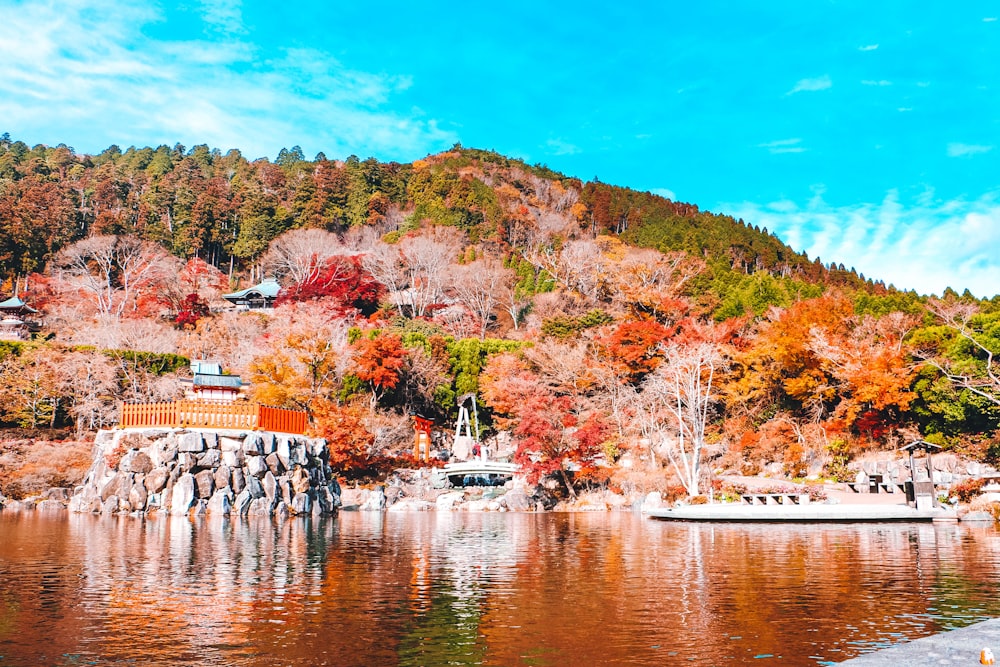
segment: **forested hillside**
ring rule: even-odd
[[[176,398],[188,358],[213,358],[251,382],[254,400],[309,411],[314,431],[330,439],[337,464],[346,475],[370,475],[398,464],[412,436],[408,414],[419,411],[447,428],[463,395],[477,395],[485,430],[536,476],[555,475],[569,492],[585,481],[636,490],[680,484],[696,493],[702,464],[748,473],[767,468],[790,475],[842,474],[844,462],[866,448],[891,448],[918,436],[986,458],[999,456],[1000,390],[990,354],[1000,351],[1000,303],[950,293],[932,301],[804,256],[755,225],[643,192],[567,176],[490,152],[457,147],[409,164],[304,157],[298,147],[281,151],[274,163],[203,147],[110,148],[97,156],[80,155],[67,147],[28,146],[3,135],[0,152],[0,301],[15,292],[39,312],[41,328],[27,341],[0,343],[0,422],[10,428],[68,428],[82,434],[115,422],[118,402]],[[283,286],[274,310],[238,313],[220,294],[252,285],[269,275]]]

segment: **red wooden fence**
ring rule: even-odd
[[[188,427],[245,430],[261,430],[286,433],[304,434],[307,426],[307,413],[300,411],[283,409],[252,403],[211,403],[195,401],[176,401],[167,403],[120,404],[119,428],[154,427]]]

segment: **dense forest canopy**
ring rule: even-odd
[[[328,437],[343,469],[372,472],[410,433],[406,415],[417,411],[447,424],[461,398],[471,393],[480,399],[484,429],[508,437],[516,457],[539,475],[558,473],[572,492],[564,467],[620,485],[645,485],[635,471],[673,471],[688,491],[697,492],[700,459],[747,473],[775,465],[791,476],[822,470],[835,475],[845,456],[922,437],[987,458],[999,456],[1000,392],[991,355],[1000,352],[1000,297],[982,301],[950,291],[932,300],[794,251],[763,228],[652,194],[567,176],[494,153],[460,147],[407,164],[305,157],[298,147],[282,150],[273,163],[207,147],[109,148],[98,155],[81,155],[66,146],[32,146],[0,136],[0,278],[2,299],[16,292],[41,312],[43,328],[28,340],[0,344],[0,422],[10,426],[72,426],[81,432],[114,422],[118,400],[162,400],[176,396],[185,358],[214,358],[252,382],[255,400],[309,411],[315,431]],[[227,308],[220,294],[255,284],[269,275],[283,286],[273,311],[243,313]]]

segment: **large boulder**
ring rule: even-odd
[[[194,476],[196,490],[196,494],[199,499],[207,499],[211,497],[215,487],[213,473],[209,470],[203,470]]]
[[[275,452],[282,466],[286,469],[290,469],[290,456],[291,446],[288,438],[280,437],[277,441]]]
[[[123,456],[119,464],[119,471],[127,473],[133,473],[144,474],[150,472],[154,467],[153,462],[149,455],[142,451],[136,450],[131,450]]]
[[[128,497],[129,504],[133,510],[139,510],[141,511],[146,509],[148,495],[147,490],[142,481],[138,481],[133,484]]]
[[[235,501],[233,509],[238,516],[246,516],[249,511],[251,503],[254,499],[250,494],[249,489],[245,489],[237,495]]]
[[[247,458],[246,466],[246,470],[251,479],[259,479],[269,472],[266,462],[262,456],[251,456]]]
[[[276,476],[281,474],[286,468],[282,463],[279,456],[276,453],[272,452],[265,457],[265,461],[269,470]]]
[[[221,463],[221,452],[217,449],[209,449],[198,456],[197,463],[198,467],[208,469],[217,468]]]
[[[214,485],[216,489],[219,489],[231,486],[231,471],[229,467],[223,464],[218,467],[214,472]]]
[[[184,473],[178,478],[177,482],[173,485],[170,506],[170,513],[174,515],[183,515],[187,513],[196,500],[196,493],[195,478],[189,473]]]
[[[232,509],[232,490],[228,487],[224,487],[217,490],[209,500],[206,508],[207,514],[220,515],[227,515],[231,513]]]
[[[165,488],[171,471],[165,467],[158,467],[149,472],[145,477],[144,484],[150,493],[159,493]]]
[[[263,476],[262,485],[265,495],[269,500],[273,501],[277,498],[280,498],[280,492],[276,478],[270,470]]]
[[[256,433],[252,433],[247,435],[243,442],[242,451],[248,455],[254,456],[263,454],[262,438],[260,434]]]
[[[292,500],[290,508],[291,513],[297,515],[301,515],[310,514],[312,507],[312,502],[310,496],[306,493],[297,493]]]
[[[178,438],[178,450],[182,452],[199,453],[205,450],[204,442],[201,433],[196,432],[182,433]]]

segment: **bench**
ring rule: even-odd
[[[792,505],[807,504],[811,501],[808,493],[746,493],[741,495],[742,502],[751,505]]]

